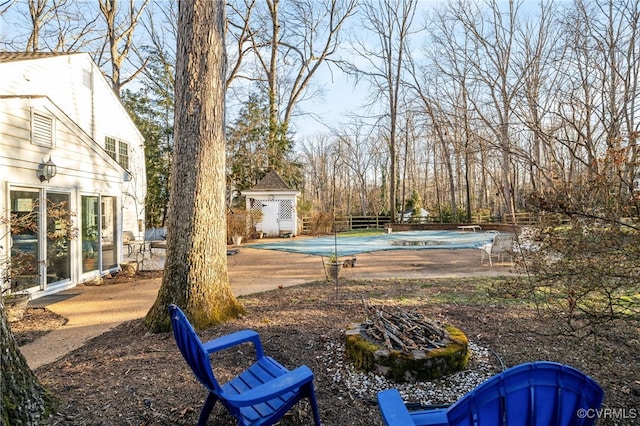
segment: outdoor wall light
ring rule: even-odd
[[[38,166],[37,173],[36,173],[40,181],[42,182],[46,180],[48,183],[57,173],[57,167],[53,162],[51,156],[47,162],[42,161]]]

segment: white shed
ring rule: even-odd
[[[262,233],[265,237],[293,236],[297,235],[298,224],[297,209],[297,199],[299,192],[288,187],[279,174],[272,170],[266,174],[264,178],[250,190],[243,191],[242,195],[246,197],[246,209],[253,212],[258,211],[262,213],[261,221],[256,223],[256,231]]]
[[[0,268],[4,273],[11,262],[11,281],[13,289],[30,291],[33,298],[57,292],[87,280],[116,271],[123,259],[123,231],[130,231],[136,236],[144,236],[146,179],[143,137],[95,63],[87,53],[31,53],[0,52],[0,74],[4,83],[0,86],[0,203],[3,217],[32,215],[35,227],[11,233],[6,225],[0,226]],[[76,237],[70,240],[56,237],[62,225],[47,207],[52,203],[63,205],[70,212]]]

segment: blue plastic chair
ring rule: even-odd
[[[215,403],[219,400],[237,420],[239,425],[270,425],[278,421],[301,399],[308,398],[311,404],[315,425],[321,425],[313,383],[313,372],[305,365],[290,371],[270,357],[264,355],[259,335],[253,330],[243,330],[217,338],[203,344],[185,315],[177,306],[172,304],[169,309],[175,340],[184,358],[196,377],[209,392],[199,418],[198,425],[205,425]],[[249,341],[254,345],[257,359],[251,366],[237,377],[220,386],[214,375],[209,354],[238,345]]]
[[[409,412],[403,402],[399,393],[395,388],[378,393],[378,402],[385,424],[389,426],[425,425],[487,426],[510,425],[538,425],[542,426],[559,425],[585,426],[594,424],[596,420],[595,411],[601,407],[604,395],[602,388],[591,378],[575,368],[552,362],[532,362],[513,367],[492,377],[465,395],[454,404],[447,408]]]

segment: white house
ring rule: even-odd
[[[293,236],[297,234],[298,225],[297,210],[297,198],[299,191],[293,190],[287,186],[278,173],[272,170],[266,174],[264,178],[250,190],[242,191],[242,195],[246,196],[246,210],[261,212],[261,218],[256,224],[256,231],[262,233],[268,237],[276,237],[284,235]]]
[[[0,271],[5,278],[11,270],[12,290],[27,290],[37,297],[63,290],[79,283],[117,270],[123,259],[123,231],[133,232],[134,237],[142,237],[144,233],[146,182],[143,138],[98,67],[87,53],[30,53],[0,52],[0,185],[0,200],[3,218],[25,216],[31,217],[34,227],[9,230],[6,219],[0,226]],[[50,209],[53,204],[70,213],[74,237],[65,239],[64,221]]]

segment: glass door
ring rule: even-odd
[[[82,261],[82,273],[97,270],[99,265],[99,255],[98,238],[100,234],[99,221],[99,200],[97,196],[81,196],[81,239]]]
[[[117,266],[116,237],[116,208],[115,197],[103,196],[101,200],[101,260],[102,270],[105,271]]]
[[[38,235],[39,227],[39,191],[17,190],[10,190],[11,216],[11,246],[10,271],[12,283],[12,292],[40,286],[40,247]]]
[[[69,246],[70,239],[73,235],[73,224],[69,207],[70,205],[70,194],[48,192],[46,196],[46,239],[47,267],[46,271],[47,283],[56,282],[66,280],[71,278],[71,262]]]

